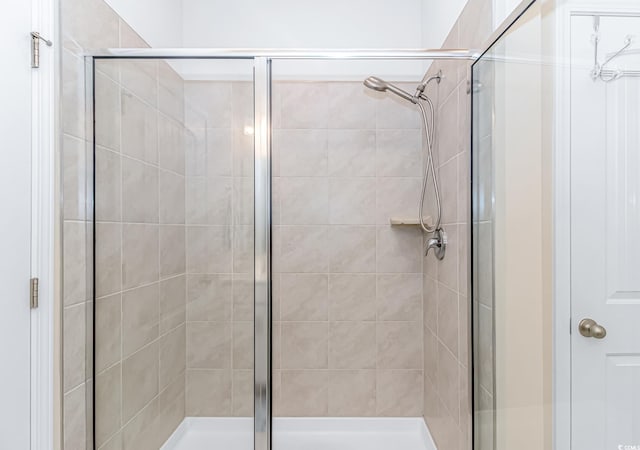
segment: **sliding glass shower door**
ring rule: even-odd
[[[94,191],[94,319],[93,323],[94,449],[170,449],[193,448],[191,440],[205,439],[213,448],[227,438],[234,449],[253,449],[254,373],[254,130],[254,60],[95,58],[93,67],[94,127],[93,151]]]

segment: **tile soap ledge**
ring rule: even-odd
[[[399,217],[390,217],[390,226],[420,226],[419,218]],[[424,223],[428,225],[432,223],[432,219],[429,216],[424,218]]]

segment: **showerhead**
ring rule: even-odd
[[[399,96],[404,99],[409,101],[415,104],[418,100],[416,98],[407,92],[400,88],[377,77],[372,77],[365,78],[364,84],[366,87],[376,91],[383,92],[389,91]]]
[[[369,88],[378,91],[382,92],[386,91],[387,87],[387,83],[383,80],[377,77],[373,76],[371,76],[364,80],[364,85]]]

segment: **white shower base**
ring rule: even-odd
[[[437,450],[422,418],[275,418],[273,429],[273,450]],[[253,450],[253,418],[201,418],[187,417],[167,441],[161,450]]]

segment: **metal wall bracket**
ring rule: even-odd
[[[40,41],[43,41],[46,45],[50,47],[53,45],[52,41],[48,40],[43,37],[37,32],[34,31],[30,33],[31,35],[31,68],[39,68],[40,64]]]

